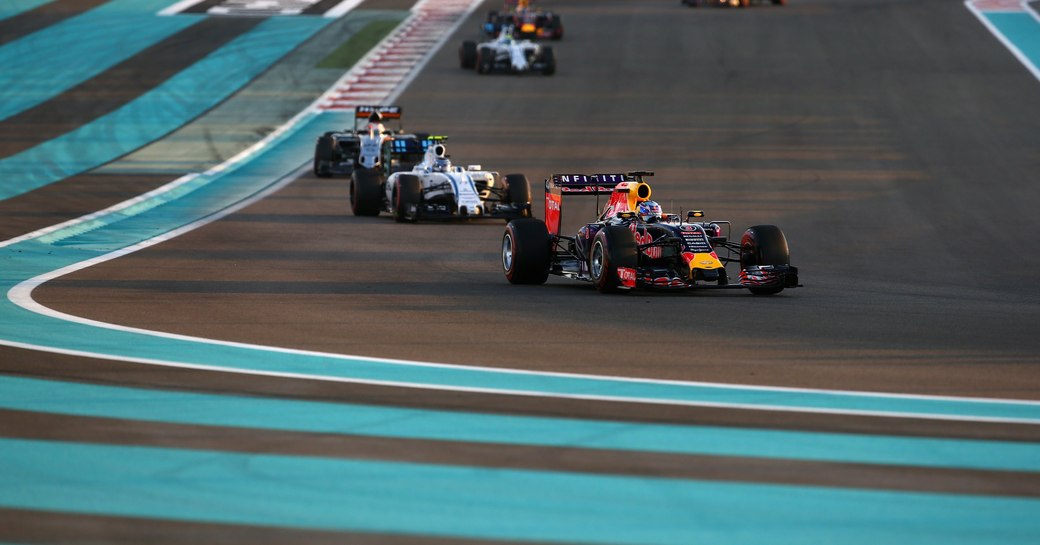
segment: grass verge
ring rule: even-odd
[[[358,32],[317,64],[316,68],[333,68],[344,69],[352,67],[356,62],[371,50],[373,46],[379,42],[395,28],[400,24],[401,20],[383,19],[370,22]]]

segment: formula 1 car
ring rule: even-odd
[[[469,165],[466,169],[452,166],[444,144],[445,137],[436,136],[427,138],[428,145],[422,161],[408,171],[398,171],[383,180],[365,170],[355,170],[350,187],[350,197],[353,213],[358,216],[375,216],[382,212],[389,212],[397,222],[415,222],[422,219],[526,218],[531,215],[531,188],[526,176],[519,174],[508,174],[503,178],[496,172],[482,170],[480,165]]]
[[[706,5],[728,7],[747,7],[753,3],[759,3],[768,1],[775,5],[786,5],[788,0],[681,0],[681,4],[696,7]]]
[[[426,134],[405,134],[401,125],[402,109],[398,106],[356,106],[355,111],[354,126],[351,130],[326,132],[316,140],[312,172],[319,177],[330,177],[334,175],[351,176],[355,171],[363,169],[380,172],[384,178],[397,171],[410,169],[421,160],[426,149]],[[382,121],[396,121],[396,126],[388,129]]]
[[[550,274],[592,282],[600,292],[626,291],[638,288],[689,289],[700,288],[745,288],[755,295],[770,295],[799,286],[797,268],[791,266],[786,238],[778,227],[771,225],[749,226],[739,242],[730,241],[730,222],[702,220],[703,212],[691,211],[685,219],[679,214],[662,214],[658,205],[650,200],[651,188],[643,179],[654,174],[645,170],[623,174],[573,175],[553,175],[545,181],[545,221],[525,217],[508,223],[502,241],[502,267],[507,280],[514,284],[543,284]],[[573,237],[560,234],[564,195],[610,196],[601,215],[594,221],[581,227]],[[734,284],[726,270],[726,263],[739,263],[739,273]],[[642,214],[655,206],[657,211],[649,215]]]
[[[507,11],[493,11],[488,13],[487,19],[481,30],[489,37],[498,36],[504,26],[512,26],[516,36],[522,39],[542,39],[559,40],[563,38],[564,30],[560,16],[550,11],[546,11],[530,6],[530,2],[523,0],[518,0],[513,7],[506,2]]]
[[[511,26],[504,26],[496,39],[478,44],[473,41],[464,41],[459,50],[460,65],[464,69],[475,69],[479,75],[494,72],[520,73],[529,72],[538,72],[544,75],[553,75],[556,69],[556,59],[551,47],[538,44],[529,40],[517,40],[513,38]]]

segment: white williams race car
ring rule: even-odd
[[[466,168],[452,166],[443,143],[445,137],[431,137],[422,161],[414,166],[412,170],[393,173],[383,181],[380,177],[367,175],[364,171],[356,171],[351,183],[350,196],[354,214],[360,216],[374,216],[387,211],[399,222],[414,222],[422,219],[523,218],[531,215],[531,191],[526,175],[510,174],[502,178],[495,172],[482,170],[479,165],[471,165]]]
[[[556,64],[553,48],[527,40],[514,40],[512,26],[504,26],[496,39],[478,44],[472,41],[464,41],[459,51],[460,64],[463,69],[475,69],[480,74],[495,72],[517,73],[538,72],[544,75],[555,74]]]

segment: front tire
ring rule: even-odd
[[[350,198],[352,213],[356,216],[377,216],[382,206],[382,178],[378,173],[365,169],[358,169],[351,174]]]
[[[744,233],[741,240],[740,267],[744,269],[750,266],[790,265],[790,256],[787,241],[782,231],[776,225],[756,225],[748,228]],[[779,293],[784,289],[783,285],[767,287],[750,287],[749,290],[756,295],[771,295]]]
[[[417,176],[401,174],[398,178],[394,194],[393,212],[395,221],[400,222],[414,222],[418,220],[419,214],[419,210],[422,200],[422,187],[421,182]]]
[[[544,222],[531,218],[522,218],[511,221],[507,224],[502,243],[502,261],[503,271],[508,281],[513,284],[544,284],[547,279],[551,255],[551,239]]]
[[[602,228],[596,235],[590,252],[589,263],[589,269],[592,282],[601,293],[616,293],[623,284],[619,275],[619,268],[635,269],[638,263],[638,249],[633,232],[627,226],[609,225]]]

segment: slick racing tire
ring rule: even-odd
[[[350,187],[350,198],[352,213],[356,216],[375,216],[379,214],[382,203],[382,181],[380,175],[367,169],[359,169],[352,172]]]
[[[422,187],[421,182],[417,176],[401,174],[398,178],[394,193],[393,212],[395,221],[400,222],[417,222],[419,214],[419,207],[422,201]]]
[[[551,250],[551,239],[544,222],[533,218],[519,218],[511,221],[507,224],[502,243],[502,264],[504,273],[508,281],[513,284],[544,284],[548,276]]]
[[[334,152],[335,140],[331,133],[327,133],[317,139],[315,147],[313,166],[313,171],[315,176],[323,178],[331,177],[331,165],[334,160]]]
[[[478,50],[475,67],[478,74],[484,74],[492,72],[494,67],[494,63],[495,53],[493,49],[489,47],[482,47]]]
[[[472,41],[464,41],[460,47],[459,54],[461,68],[466,69],[474,69],[477,64],[477,44]]]
[[[542,46],[541,51],[541,60],[543,64],[541,74],[548,76],[553,75],[556,71],[556,61],[553,49],[549,46]]]
[[[526,217],[530,216],[531,194],[531,190],[529,182],[525,175],[521,174],[507,174],[505,178],[506,199],[510,204],[523,209],[523,216]]]
[[[790,265],[789,249],[783,232],[777,227],[773,225],[756,225],[748,228],[744,233],[741,240],[740,266],[742,270],[750,266],[777,265]],[[784,286],[775,286],[773,287],[752,287],[748,289],[755,295],[772,295],[783,291]]]
[[[550,39],[554,41],[562,40],[564,32],[559,14],[552,14],[550,24],[549,26],[552,28],[552,34]]]
[[[602,228],[597,234],[593,242],[589,257],[589,270],[592,281],[597,289],[603,293],[610,293],[617,292],[622,285],[618,272],[619,268],[635,269],[638,263],[638,249],[634,234],[627,226],[609,225]]]

